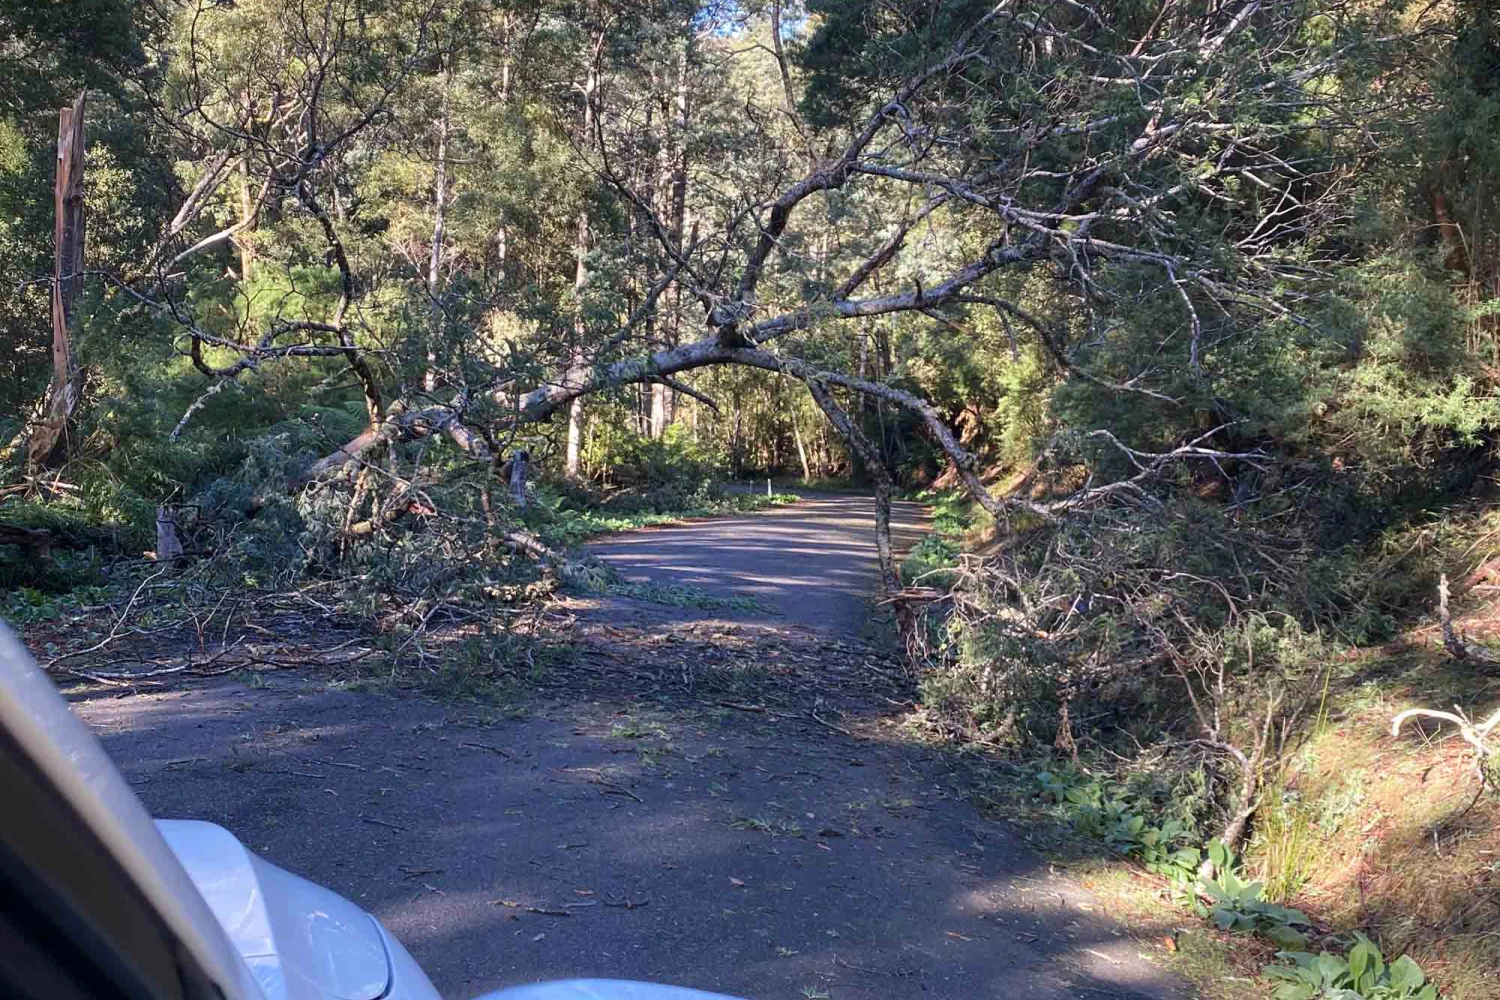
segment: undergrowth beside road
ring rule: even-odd
[[[1289,897],[1301,900],[1333,929],[1365,929],[1391,951],[1411,953],[1455,1000],[1480,1000],[1500,996],[1500,796],[1481,794],[1471,751],[1450,729],[1433,724],[1393,739],[1389,721],[1396,712],[1414,705],[1492,705],[1500,691],[1500,677],[1448,659],[1430,637],[1412,648],[1360,653],[1349,665],[1350,685],[1336,697],[1328,723],[1313,733],[1289,762],[1277,798],[1267,803],[1265,817],[1251,846],[1252,858],[1265,877],[1280,877]]]
[[[39,579],[25,564],[25,554],[8,545],[0,547],[0,619],[19,629],[107,603],[130,592],[156,565],[138,554],[150,539],[132,523],[111,520],[109,510],[80,506],[70,511],[55,504],[44,506],[15,499],[0,504],[0,518],[12,524],[47,528],[59,537],[81,539],[82,549],[55,551],[46,573]],[[686,519],[745,513],[796,503],[799,497],[781,492],[770,495],[729,492],[711,480],[672,481],[652,487],[608,490],[545,482],[534,485],[529,507],[519,515],[518,522],[550,547],[565,550],[604,534],[678,522]],[[638,598],[688,606],[700,598],[684,593],[655,593],[616,584]],[[512,582],[523,585],[535,579],[534,573],[522,571]],[[240,575],[235,582],[256,589],[254,580]],[[236,571],[233,565],[214,569]]]
[[[904,585],[920,587],[941,587],[953,581],[959,556],[976,524],[990,524],[991,519],[962,494],[953,491],[925,490],[914,494],[912,499],[927,505],[930,511],[930,527],[928,533],[909,549],[901,565],[901,575]]]
[[[1495,632],[1495,611],[1478,585],[1492,578],[1496,516],[1482,508],[1454,515],[1441,531],[1422,524],[1389,533],[1363,552],[1341,555],[1388,598],[1387,642],[1371,643],[1373,617],[1340,634],[1336,615],[1323,626],[1254,615],[1235,605],[1215,626],[1234,640],[1206,643],[1191,669],[1162,651],[1120,664],[1120,633],[1153,620],[1115,614],[1118,600],[1159,602],[1149,613],[1213,622],[1171,579],[1203,570],[1171,562],[1122,598],[1100,564],[1138,572],[1119,550],[1103,552],[1094,566],[1078,563],[1077,538],[1036,526],[998,533],[960,497],[936,495],[934,531],[908,555],[903,574],[910,598],[926,609],[911,644],[922,661],[920,723],[939,737],[1009,761],[977,790],[978,799],[1004,814],[1052,822],[1052,834],[1035,833],[1039,845],[1101,895],[1123,923],[1157,941],[1159,955],[1211,997],[1364,1000],[1441,995],[1459,1000],[1496,1000],[1500,992],[1500,789],[1483,793],[1474,749],[1450,724],[1427,718],[1392,736],[1392,718],[1405,709],[1459,706],[1458,713],[1486,719],[1500,697],[1500,669],[1476,636]],[[1420,615],[1419,588],[1435,590],[1440,569],[1472,589],[1457,600],[1456,639],[1445,648],[1442,628]],[[1100,632],[1093,653],[1056,644],[1085,617],[1110,622],[1118,632]],[[1236,811],[1244,817],[1233,852],[1215,846],[1222,830],[1235,830]],[[1040,539],[1053,548],[1031,563],[1013,554]],[[1244,755],[1236,769],[1230,746]]]

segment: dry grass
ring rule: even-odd
[[[1469,808],[1479,783],[1465,743],[1432,724],[1392,739],[1389,718],[1404,707],[1462,702],[1482,712],[1500,700],[1500,681],[1406,645],[1392,658],[1390,649],[1353,665],[1349,687],[1333,701],[1338,708],[1301,749],[1279,785],[1270,788],[1245,862],[1256,878],[1267,881],[1268,893],[1306,911],[1326,938],[1313,947],[1338,947],[1332,938],[1359,929],[1377,940],[1389,958],[1409,953],[1440,987],[1446,1000],[1500,1000],[1500,797],[1488,796]],[[1163,963],[1192,981],[1209,1000],[1238,1000],[1269,995],[1269,985],[1256,977],[1275,949],[1247,935],[1222,936],[1173,903],[1164,881],[1114,860],[1066,858],[1071,874],[1105,900],[1105,909],[1153,946]]]
[[[1305,745],[1289,773],[1283,805],[1261,821],[1262,831],[1249,858],[1273,884],[1288,887],[1291,901],[1333,931],[1363,930],[1379,941],[1388,955],[1411,954],[1452,1000],[1500,1000],[1500,799],[1487,797],[1468,809],[1479,786],[1472,758],[1462,740],[1432,724],[1392,739],[1388,723],[1393,712],[1413,704],[1442,705],[1458,699],[1483,709],[1500,697],[1500,682],[1473,674],[1453,676],[1448,666],[1418,658],[1405,664],[1404,676],[1421,678],[1420,683],[1391,683],[1389,678],[1346,696],[1347,710]],[[1379,675],[1388,666],[1371,662],[1369,669]],[[1446,700],[1431,689],[1447,687]]]
[[[1114,858],[1072,857],[1064,861],[1071,878],[1097,896],[1106,912],[1141,943],[1141,952],[1193,984],[1201,1000],[1263,1000],[1269,992],[1259,978],[1262,967],[1274,957],[1274,947],[1248,935],[1220,932],[1195,916],[1173,897],[1165,880]]]

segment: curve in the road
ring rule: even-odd
[[[694,588],[716,596],[748,597],[775,609],[786,622],[857,635],[865,625],[878,582],[872,497],[825,494],[806,496],[795,505],[753,513],[614,535],[592,544],[591,551],[630,582]],[[892,538],[898,553],[916,542],[926,529],[926,511],[920,504],[900,502],[893,505]]]

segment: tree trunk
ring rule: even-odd
[[[670,387],[660,383],[655,383],[650,388],[651,401],[650,410],[650,436],[654,439],[660,440],[671,422],[673,409],[670,400],[672,393]]]
[[[443,310],[439,295],[445,231],[445,210],[448,184],[447,162],[450,133],[450,97],[453,73],[452,56],[444,72],[442,97],[439,117],[436,123],[437,143],[433,182],[433,225],[428,262],[427,283],[430,325],[427,358],[428,366],[424,374],[423,384],[426,391],[431,392],[437,387],[437,374],[435,368],[437,357],[437,345],[443,333]]]
[[[732,400],[732,410],[730,444],[731,470],[733,478],[737,479],[741,477],[743,470],[742,435],[743,413],[739,396],[735,394]]]
[[[239,164],[239,196],[241,221],[243,228],[233,237],[240,256],[240,282],[249,282],[253,276],[254,264],[254,251],[251,241],[244,235],[254,229],[256,209],[255,200],[252,195],[249,171],[249,160],[247,156],[241,158]]]
[[[813,478],[809,462],[808,453],[803,436],[801,433],[799,423],[794,412],[792,419],[792,426],[795,444],[803,473],[803,483],[809,482]]]
[[[500,90],[499,97],[502,104],[506,104],[510,102],[513,65],[513,34],[512,15],[508,13],[503,16],[501,45],[503,52],[501,68]]]
[[[778,0],[773,0],[770,10],[770,20],[772,47],[781,80],[786,113],[796,121],[797,110],[795,93],[782,40],[782,3]]]
[[[509,484],[512,499],[518,508],[524,509],[527,503],[525,490],[529,460],[529,452],[525,450],[518,450],[513,454],[510,464]]]
[[[574,290],[576,314],[574,326],[573,362],[575,367],[581,366],[585,359],[584,341],[588,332],[584,309],[584,293],[588,284],[587,258],[590,232],[587,207],[580,209],[577,222],[576,259]],[[599,84],[599,60],[604,39],[600,30],[593,36],[591,56],[584,88],[584,105],[580,146],[586,152],[592,149],[595,120],[595,98]],[[571,480],[580,479],[583,408],[582,395],[570,402],[565,457],[565,477]]]
[[[183,555],[183,548],[177,532],[174,507],[158,506],[156,514],[156,560],[160,562],[170,562],[180,559]]]
[[[679,56],[670,143],[671,157],[668,188],[670,199],[668,221],[670,239],[680,251],[685,231],[688,173],[689,77],[694,36],[690,25]],[[652,387],[651,436],[659,440],[675,418],[676,394],[669,386],[658,383]],[[676,346],[680,341],[682,290],[680,283],[674,283],[671,294],[672,307],[663,331],[669,346]]]
[[[502,47],[503,51],[499,99],[502,105],[510,104],[514,40],[512,15],[505,14],[502,21]],[[497,229],[496,240],[497,280],[504,285],[508,251],[508,235],[506,227],[503,223]]]
[[[574,326],[573,364],[580,365],[584,362],[583,341],[586,334],[586,324],[583,313],[583,295],[588,282],[586,263],[588,235],[588,216],[586,210],[579,213],[576,252],[576,265],[574,291],[577,313]],[[576,480],[581,477],[581,454],[583,411],[583,396],[578,396],[572,400],[569,407],[565,459],[565,475],[567,479]]]
[[[572,399],[570,404],[565,455],[565,474],[567,479],[576,480],[581,477],[581,454],[583,411],[582,396]]]
[[[867,324],[862,324],[858,334],[859,340],[858,365],[857,373],[859,378],[867,380],[870,376],[870,331]],[[875,401],[863,396],[859,399],[859,409],[867,411],[873,405]]]
[[[81,93],[72,107],[60,110],[55,190],[54,279],[52,285],[53,377],[39,422],[34,427],[27,448],[27,469],[34,473],[48,464],[62,443],[82,390],[82,374],[71,344],[75,300],[83,279],[85,219],[83,193],[85,143],[84,128],[85,95]]]

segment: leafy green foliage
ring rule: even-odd
[[[1189,885],[1196,876],[1204,853],[1192,843],[1197,833],[1187,822],[1176,818],[1167,819],[1158,825],[1148,821],[1142,799],[1130,793],[1123,783],[1085,779],[1080,776],[1042,771],[1036,776],[1043,798],[1057,805],[1074,829],[1082,834],[1099,840],[1118,853],[1138,859],[1148,870],[1167,878],[1180,886]]]
[[[1273,993],[1277,1000],[1436,1000],[1437,990],[1416,962],[1404,955],[1387,965],[1379,948],[1365,936],[1356,933],[1354,946],[1343,956],[1330,953],[1282,952],[1278,956],[1290,964],[1268,965],[1264,974],[1278,982]]]
[[[85,605],[101,603],[114,595],[113,587],[94,585],[80,585],[75,582],[70,585],[66,593],[50,592],[27,586],[5,588],[0,594],[0,619],[12,626],[19,629],[31,624],[58,619],[72,609]]]
[[[1300,947],[1306,943],[1306,934],[1296,928],[1310,926],[1310,921],[1302,911],[1264,901],[1264,885],[1259,882],[1247,882],[1234,871],[1233,860],[1222,843],[1216,840],[1209,845],[1209,853],[1217,872],[1213,879],[1198,881],[1197,891],[1206,902],[1202,904],[1208,917],[1222,930],[1258,934],[1285,948]]]
[[[722,478],[727,470],[723,457],[696,440],[684,427],[670,426],[661,438],[652,438],[629,427],[623,419],[598,419],[592,423],[584,447],[582,456],[587,467],[595,471],[598,478],[609,484],[629,486],[659,485],[666,481],[704,482]]]
[[[959,491],[929,491],[919,492],[914,499],[928,505],[931,519],[930,531],[908,551],[900,570],[903,581],[910,585],[941,586],[948,582],[948,571],[956,564],[964,538],[974,519],[972,501]]]
[[[1302,911],[1265,901],[1262,882],[1246,882],[1236,871],[1236,860],[1226,846],[1216,838],[1201,847],[1195,845],[1196,832],[1180,819],[1167,819],[1156,825],[1148,816],[1149,804],[1132,794],[1124,783],[1087,779],[1075,774],[1042,771],[1035,776],[1043,799],[1054,803],[1077,832],[1100,841],[1113,851],[1136,859],[1147,869],[1170,880],[1182,895],[1190,896],[1196,909],[1222,930],[1258,934],[1284,947],[1304,946],[1309,919]],[[1200,879],[1200,868],[1206,860],[1216,873],[1212,879]]]

